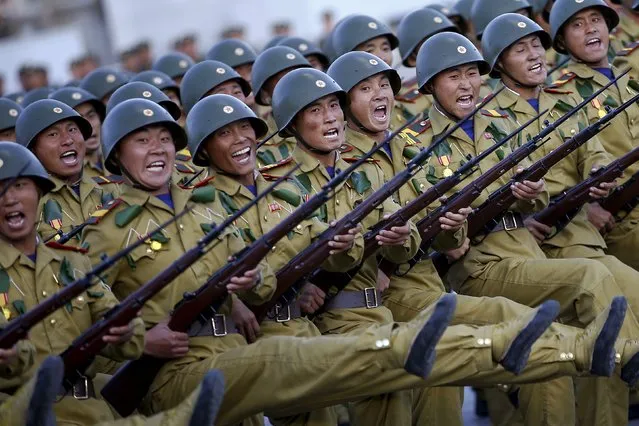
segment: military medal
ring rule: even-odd
[[[162,244],[158,241],[152,241],[150,244],[150,246],[151,250],[156,251],[158,251],[162,249]]]
[[[598,110],[598,116],[599,118],[603,118],[606,114],[606,113],[605,109],[603,109],[601,104],[597,98],[596,98],[591,101],[592,106]]]
[[[9,308],[8,309],[9,302],[8,297],[8,293],[1,293],[0,296],[0,305],[2,309],[2,312],[6,320],[9,320],[11,316],[11,312]]]
[[[450,156],[448,155],[443,155],[445,156],[440,156],[438,157],[438,161],[441,165],[445,167],[445,168],[443,172],[444,177],[449,177],[453,175],[453,174],[452,170],[448,167],[450,163]]]

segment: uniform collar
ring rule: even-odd
[[[448,117],[439,109],[435,102],[429,111],[429,117],[434,136],[433,141],[437,140],[437,136],[442,134],[456,123]],[[478,111],[474,116],[474,130],[475,138],[482,134],[491,123],[489,119],[485,117]],[[474,141],[471,141],[469,137],[463,129],[460,127],[454,131],[452,136],[468,143],[474,144]]]
[[[607,85],[610,82],[607,77],[585,64],[571,59],[566,67],[570,71],[574,73],[581,79],[593,79],[598,85],[603,86]],[[610,64],[608,66],[614,70]]]
[[[249,189],[235,179],[214,169],[210,169],[210,174],[213,178],[211,184],[217,189],[233,197],[240,193],[250,199],[254,198],[254,196]],[[257,181],[261,176],[258,171],[254,171],[256,186],[257,188]]]
[[[171,195],[174,207],[173,210],[156,196],[153,196],[148,192],[125,183],[121,185],[121,197],[128,205],[138,205],[143,206],[148,204],[153,207],[162,209],[172,213],[181,212],[185,207],[191,195],[191,191],[182,189],[174,183],[170,183],[169,192]]]
[[[0,240],[0,267],[6,270],[10,268],[18,261],[23,265],[33,268],[33,264],[29,258],[20,251],[10,244],[3,240]],[[42,268],[53,260],[62,261],[63,258],[60,254],[48,247],[44,243],[40,242],[36,245],[36,274],[38,274]]]
[[[293,152],[292,156],[295,162],[296,163],[301,165],[300,170],[303,174],[312,173],[317,169],[321,175],[322,174],[327,181],[332,179],[323,165],[315,158],[308,153],[307,153],[297,146]],[[344,170],[349,167],[349,164],[340,157],[339,152],[336,151],[335,172],[336,174]],[[337,187],[340,188],[343,184],[343,183]]]
[[[525,99],[517,92],[509,88],[501,80],[495,89],[496,91],[503,87],[505,88],[496,96],[497,103],[500,109],[511,109],[512,111],[519,112],[529,115],[536,115],[538,114],[530,104],[527,99]],[[541,90],[538,99],[540,103],[540,110],[542,109],[541,104],[542,102],[543,90]]]
[[[79,183],[80,187],[80,192],[79,197],[76,193],[72,188],[72,187],[62,180],[57,177],[53,175],[48,175],[55,185],[51,193],[60,193],[66,191],[73,197],[79,199],[81,203],[85,200],[94,189],[97,189],[97,184],[90,178],[86,175],[84,173]]]

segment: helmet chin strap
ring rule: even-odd
[[[334,151],[332,150],[324,150],[313,147],[308,144],[294,128],[289,128],[288,130],[290,131],[295,138],[304,148],[310,152],[322,155],[328,155]]]

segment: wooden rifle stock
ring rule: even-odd
[[[614,216],[617,217],[621,211],[630,212],[639,204],[639,172],[637,172],[620,186],[615,189],[606,199],[598,201],[600,205]],[[617,218],[617,222],[622,219]]]

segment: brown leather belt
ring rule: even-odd
[[[375,287],[370,287],[360,291],[341,291],[326,304],[325,310],[340,309],[363,308],[371,309],[379,307],[381,305],[382,295]]]
[[[189,337],[198,337],[205,336],[222,337],[228,334],[239,333],[235,324],[231,317],[223,314],[215,314],[206,320],[194,322],[189,329],[188,332]]]
[[[295,319],[302,317],[301,309],[297,301],[295,301],[283,307],[279,302],[272,308],[267,312],[266,321],[273,321],[283,323]]]
[[[507,211],[498,222],[498,224],[489,232],[492,233],[502,231],[511,231],[520,228],[524,228],[525,226],[523,218],[521,214],[517,212]]]

